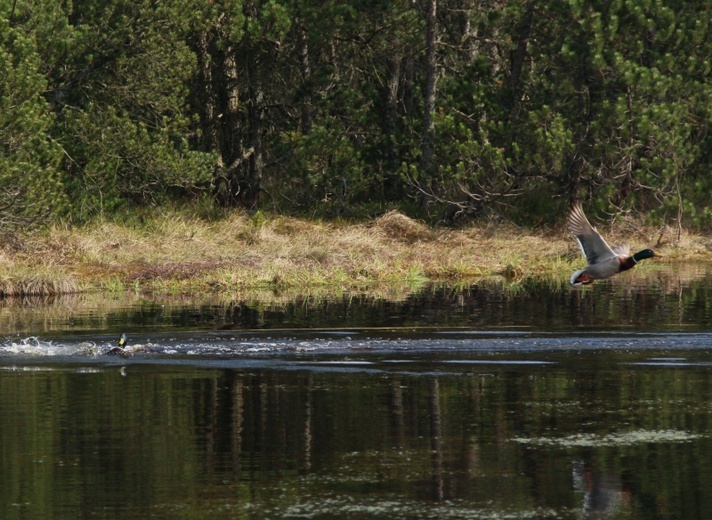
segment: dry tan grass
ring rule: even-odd
[[[181,214],[159,215],[138,228],[105,221],[81,228],[55,228],[23,237],[21,248],[0,250],[0,294],[73,292],[83,287],[105,287],[138,286],[160,291],[234,290],[255,287],[313,287],[328,285],[349,288],[371,286],[377,283],[416,283],[423,280],[456,280],[498,274],[513,278],[568,272],[583,261],[577,246],[563,228],[553,232],[534,232],[505,225],[484,227],[474,226],[458,230],[431,228],[400,213],[390,212],[371,222],[360,224],[342,224],[300,220],[288,217],[259,215],[251,217],[237,210],[221,221],[209,222]],[[666,256],[665,260],[712,260],[712,242],[710,237],[684,233],[678,245],[672,242],[673,234],[663,231],[662,241],[658,230],[632,230],[633,223],[619,223],[609,231],[612,244],[626,232],[634,248],[654,247]]]
[[[427,225],[410,218],[396,211],[390,211],[375,220],[372,227],[383,232],[385,236],[393,240],[402,241],[409,243],[424,242],[433,240],[436,235]]]
[[[23,274],[3,272],[0,275],[0,298],[24,296],[51,296],[81,292],[83,287],[73,276],[67,275],[58,270],[54,270],[50,272],[44,271],[40,268],[37,273],[28,271],[27,274]]]

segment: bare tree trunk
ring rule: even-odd
[[[228,13],[222,13],[217,18],[213,25],[196,36],[194,43],[199,65],[199,74],[201,85],[200,94],[196,101],[200,109],[201,134],[199,148],[206,151],[215,151],[217,158],[213,181],[215,198],[224,205],[234,204],[239,189],[233,166],[241,164],[243,154],[241,150],[239,76],[236,47],[230,36],[229,27],[232,19]]]
[[[239,117],[240,101],[238,84],[239,76],[236,56],[237,52],[234,45],[230,44],[226,47],[222,67],[222,93],[223,97],[220,115],[221,127],[220,135],[221,145],[221,157],[224,164],[231,164],[240,153],[239,129],[240,125]]]
[[[218,129],[216,123],[216,104],[213,71],[213,57],[211,53],[211,33],[206,30],[197,35],[197,49],[196,53],[199,64],[199,70],[201,86],[199,103],[201,108],[199,112],[200,116],[201,136],[200,142],[198,146],[201,150],[208,151],[218,150],[219,146]],[[221,156],[218,152],[218,161],[222,160]]]
[[[397,196],[394,192],[397,184],[400,161],[397,138],[398,104],[398,95],[401,71],[401,56],[396,50],[398,46],[398,39],[394,32],[389,39],[389,45],[391,49],[386,65],[387,75],[385,89],[385,107],[383,125],[383,129],[386,140],[386,164],[384,180],[384,193],[387,197]]]
[[[470,61],[475,60],[477,53],[476,43],[477,37],[477,29],[473,27],[471,21],[472,17],[472,13],[476,4],[476,0],[458,0],[455,7],[459,12],[458,20],[460,27],[460,53],[465,60]]]
[[[298,30],[300,66],[301,70],[303,91],[302,100],[300,124],[302,134],[306,135],[310,133],[312,128],[312,112],[311,85],[312,75],[307,32],[304,26],[300,24]]]
[[[242,178],[240,198],[240,202],[246,209],[254,209],[258,207],[264,165],[263,150],[265,96],[263,84],[262,68],[262,62],[259,49],[254,48],[247,65],[249,77],[249,92],[248,119],[250,148],[253,152],[249,159],[248,167]]]
[[[424,99],[423,130],[421,149],[421,169],[425,176],[427,185],[425,189],[432,189],[434,142],[434,122],[432,116],[435,110],[437,63],[436,49],[437,39],[437,5],[436,0],[427,0],[426,31],[426,53]],[[421,198],[421,206],[426,200]]]
[[[414,113],[416,103],[414,93],[416,89],[414,88],[415,80],[415,68],[413,50],[409,49],[407,52],[405,59],[403,75],[403,109],[406,116]]]
[[[596,95],[596,85],[593,79],[594,73],[589,69],[587,56],[590,52],[589,42],[579,35],[581,47],[580,56],[574,70],[570,71],[577,94],[577,112],[575,122],[571,128],[573,135],[573,148],[570,152],[571,157],[568,163],[567,176],[564,180],[569,188],[570,202],[576,201],[578,188],[584,182],[591,183],[591,177],[586,174],[589,166],[593,151],[592,135],[589,129],[593,116],[591,97]]]
[[[516,40],[516,45],[510,57],[510,67],[509,76],[504,93],[504,105],[510,112],[514,109],[520,88],[521,82],[521,75],[526,56],[529,37],[532,29],[534,9],[534,2],[529,2],[525,6],[517,27],[515,36]]]
[[[221,59],[215,63],[216,91],[217,109],[213,116],[218,132],[216,143],[216,149],[218,157],[214,181],[216,198],[222,205],[234,205],[240,190],[235,165],[240,163],[241,152],[240,147],[240,102],[238,83],[239,78],[235,47],[229,42],[225,49],[217,52]],[[228,37],[224,36],[226,42],[230,41]]]

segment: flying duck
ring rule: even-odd
[[[580,204],[576,202],[570,208],[567,219],[568,228],[579,244],[586,258],[588,264],[585,269],[575,270],[570,279],[570,283],[575,286],[592,284],[594,280],[605,279],[632,268],[641,260],[654,257],[655,253],[650,249],[645,249],[636,253],[631,256],[629,245],[615,247],[611,248],[587,219]]]

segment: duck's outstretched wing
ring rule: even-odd
[[[630,246],[629,242],[618,246],[614,246],[611,248],[614,253],[619,256],[623,256],[626,257],[630,256]]]
[[[598,263],[617,257],[616,253],[605,241],[597,231],[590,223],[586,217],[580,204],[575,202],[569,211],[567,219],[568,227],[578,242],[587,260],[588,265]]]

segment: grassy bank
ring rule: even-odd
[[[234,212],[209,220],[179,212],[146,216],[138,223],[101,222],[82,227],[56,227],[34,232],[5,243],[0,253],[0,293],[4,295],[66,293],[75,291],[132,289],[155,292],[225,291],[261,287],[274,289],[302,287],[334,286],[344,289],[368,288],[380,284],[406,284],[432,280],[465,280],[494,275],[516,278],[545,275],[565,276],[584,263],[576,244],[563,228],[548,230],[528,230],[505,225],[474,226],[461,229],[434,229],[393,211],[367,223],[349,224],[299,220],[287,217]],[[604,231],[612,243],[629,241],[633,247],[653,247],[666,257],[655,262],[683,260],[712,260],[712,237],[683,233],[679,242],[672,230],[643,229],[631,219]]]

